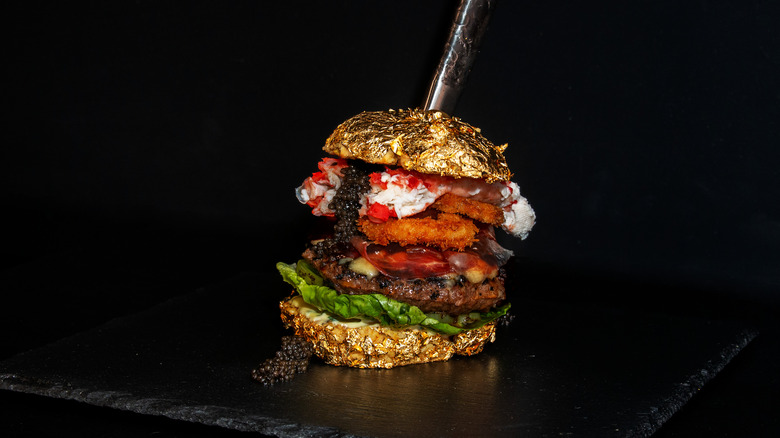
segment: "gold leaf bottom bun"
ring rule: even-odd
[[[492,322],[479,328],[451,336],[435,332],[419,326],[400,328],[393,328],[365,320],[341,321],[321,312],[316,308],[304,302],[300,295],[280,302],[281,318],[286,327],[294,329],[296,335],[303,337],[314,346],[315,355],[332,365],[362,368],[391,368],[399,366],[449,360],[454,354],[468,356],[480,353],[486,344],[495,340],[496,323]]]

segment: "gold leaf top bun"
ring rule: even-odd
[[[483,179],[490,183],[497,181],[509,181],[511,177],[503,152],[507,145],[496,146],[483,136],[479,129],[440,111],[429,111],[417,109],[403,110],[373,111],[362,112],[339,125],[327,140],[323,150],[330,154],[347,159],[359,159],[370,163],[400,166],[408,170],[460,178],[465,177]]]

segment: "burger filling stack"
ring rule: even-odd
[[[513,254],[496,241],[496,228],[524,240],[534,224],[536,215],[511,178],[503,153],[506,146],[494,146],[474,127],[440,111],[392,110],[361,113],[341,124],[328,139],[323,150],[330,155],[319,162],[318,169],[295,190],[298,200],[334,226],[331,233],[311,241],[296,264],[276,264],[283,278],[296,289],[292,297],[280,303],[283,323],[312,345],[315,354],[330,364],[363,368],[383,368],[445,360],[455,355],[474,355],[495,339],[497,321],[510,310],[504,285],[504,266]]]

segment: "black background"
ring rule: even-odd
[[[5,115],[0,160],[0,197],[5,224],[0,252],[5,305],[3,357],[152,305],[166,298],[241,271],[265,269],[276,261],[296,258],[312,219],[292,191],[316,166],[324,140],[337,124],[360,111],[418,107],[438,60],[454,11],[454,2],[135,2],[89,4],[21,2],[3,6]],[[541,284],[547,275],[571,278],[570,288],[549,290],[549,299],[571,299],[747,320],[773,335],[780,296],[780,201],[780,7],[771,1],[701,1],[503,2],[498,6],[455,115],[476,126],[494,143],[509,143],[506,156],[515,178],[538,214],[538,223],[526,242],[504,241],[536,269],[530,276]],[[714,421],[725,434],[749,421],[758,432],[775,400],[763,383],[778,388],[775,343],[771,353],[747,351],[743,372],[728,370],[712,395],[670,426],[683,429]],[[582,296],[575,285],[584,277],[605,286]],[[751,401],[759,407],[747,413]]]

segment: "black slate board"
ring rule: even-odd
[[[526,435],[649,436],[733,358],[756,334],[734,322],[704,320],[580,305],[516,300],[513,310],[515,321],[499,333],[498,339],[479,356],[391,370],[361,370],[332,367],[315,362],[308,372],[289,382],[266,387],[250,379],[250,370],[275,352],[282,333],[275,311],[277,297],[263,294],[268,275],[244,274],[222,283],[167,302],[148,311],[118,320],[0,362],[0,388],[212,425],[279,436],[323,435],[334,436],[509,436]]]

